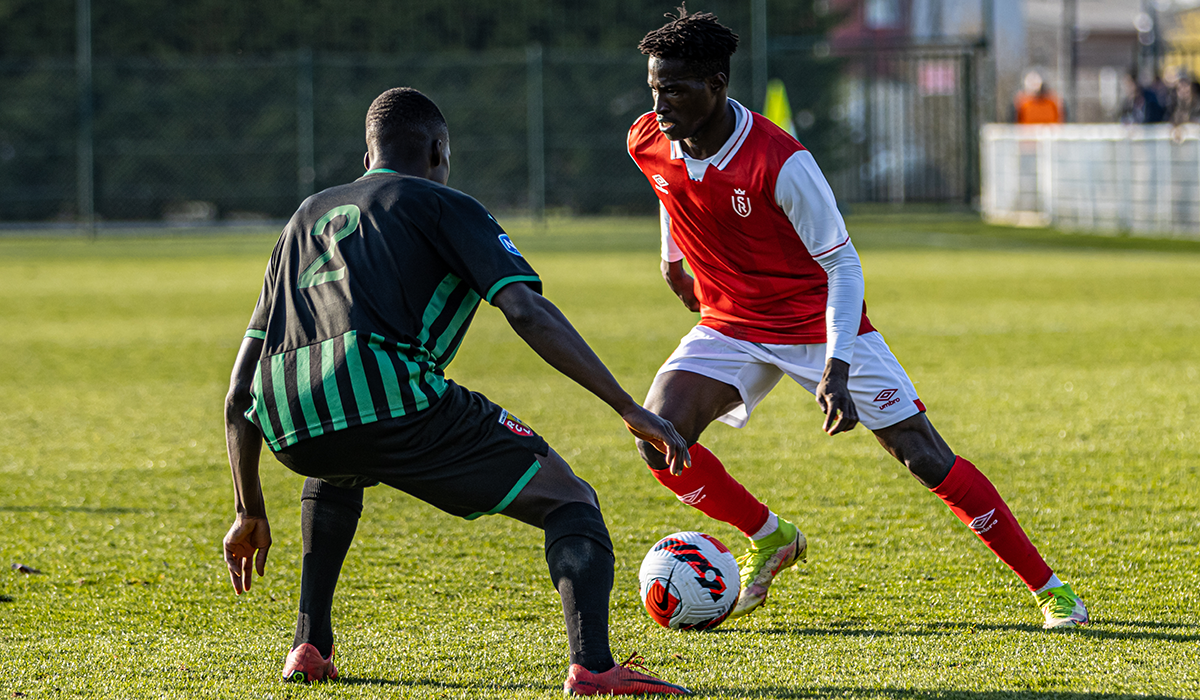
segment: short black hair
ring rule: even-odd
[[[659,59],[682,60],[697,77],[705,78],[723,72],[728,78],[730,71],[730,58],[737,49],[739,38],[731,29],[719,23],[716,16],[711,13],[688,13],[685,5],[678,8],[679,16],[665,15],[672,20],[660,28],[647,33],[637,47],[642,53]]]
[[[373,100],[366,116],[366,142],[373,147],[424,147],[424,141],[447,130],[447,125],[443,115],[435,103],[421,92],[411,87],[397,87],[386,91]]]

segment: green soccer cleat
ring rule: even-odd
[[[737,602],[729,615],[731,619],[746,615],[765,602],[769,588],[778,572],[806,559],[807,543],[805,536],[791,523],[781,518],[776,532],[758,541],[752,541],[751,546],[743,556],[739,558],[741,589]]]
[[[1039,605],[1045,616],[1044,629],[1053,629],[1086,625],[1089,621],[1089,615],[1083,601],[1073,590],[1068,583],[1035,595]]]

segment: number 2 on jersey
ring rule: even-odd
[[[354,204],[338,206],[330,210],[317,221],[310,233],[313,236],[323,236],[325,227],[338,217],[343,216],[346,220],[343,226],[334,232],[328,249],[302,271],[297,280],[297,288],[302,289],[309,288],[322,284],[343,279],[346,274],[345,264],[336,269],[318,273],[319,269],[331,261],[336,251],[338,242],[357,230],[361,214],[360,209]]]

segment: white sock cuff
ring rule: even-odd
[[[768,517],[762,527],[749,537],[753,541],[759,540],[772,534],[778,529],[779,523],[777,515],[770,511]]]
[[[1050,589],[1063,585],[1063,582],[1053,573],[1045,585],[1038,589],[1033,591],[1034,596],[1045,592]]]

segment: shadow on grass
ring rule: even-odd
[[[697,696],[714,695],[725,695],[756,698],[809,698],[876,697],[898,700],[1123,700],[1127,699],[1148,700],[1185,700],[1179,696],[1110,693],[1068,692],[1029,690],[994,690],[984,691],[948,690],[923,690],[895,688],[823,686],[812,688],[763,687],[751,689],[729,687],[692,689]]]
[[[415,688],[419,687],[452,690],[489,690],[497,692],[539,691],[544,689],[531,685],[506,684],[500,685],[485,683],[478,684],[446,682],[424,679],[402,680],[378,678],[364,678],[341,675],[337,680],[330,682],[336,685],[345,685],[369,687],[400,687]]]
[[[944,636],[949,635],[950,631],[931,629],[919,629],[883,630],[864,628],[805,628],[772,627],[755,629],[721,628],[702,632],[706,635],[778,635],[802,637],[862,637],[919,636]]]
[[[1175,623],[1144,621],[1129,621],[1098,618],[1093,618],[1090,624],[1084,627],[1063,629],[1047,631],[1036,625],[1009,625],[954,623],[939,623],[928,626],[935,629],[964,631],[974,630],[1024,631],[1040,634],[1068,634],[1103,639],[1144,639],[1179,642],[1200,642],[1200,633],[1178,633],[1150,630],[1184,629],[1199,629],[1200,625],[1188,623]],[[1135,629],[1108,629],[1114,627]]]
[[[14,602],[15,599],[11,596],[7,595],[0,595],[0,603]]]
[[[1022,632],[1041,635],[1050,634],[1069,634],[1101,639],[1152,640],[1179,642],[1200,642],[1200,632],[1174,632],[1166,630],[1200,629],[1200,624],[1115,620],[1100,618],[1085,627],[1054,630],[1045,630],[1039,625],[1027,624],[934,623],[908,628],[885,630],[850,626],[843,623],[819,628],[785,627],[781,626],[753,629],[726,628],[704,631],[705,635],[724,635],[739,636],[776,635],[792,637],[853,637],[862,638],[885,637],[915,637],[958,636],[976,631],[999,631]]]
[[[58,513],[77,513],[100,514],[112,513],[116,514],[143,513],[151,512],[151,509],[139,508],[115,507],[58,506],[49,506],[30,505],[26,506],[0,506],[0,512],[35,512]]]

